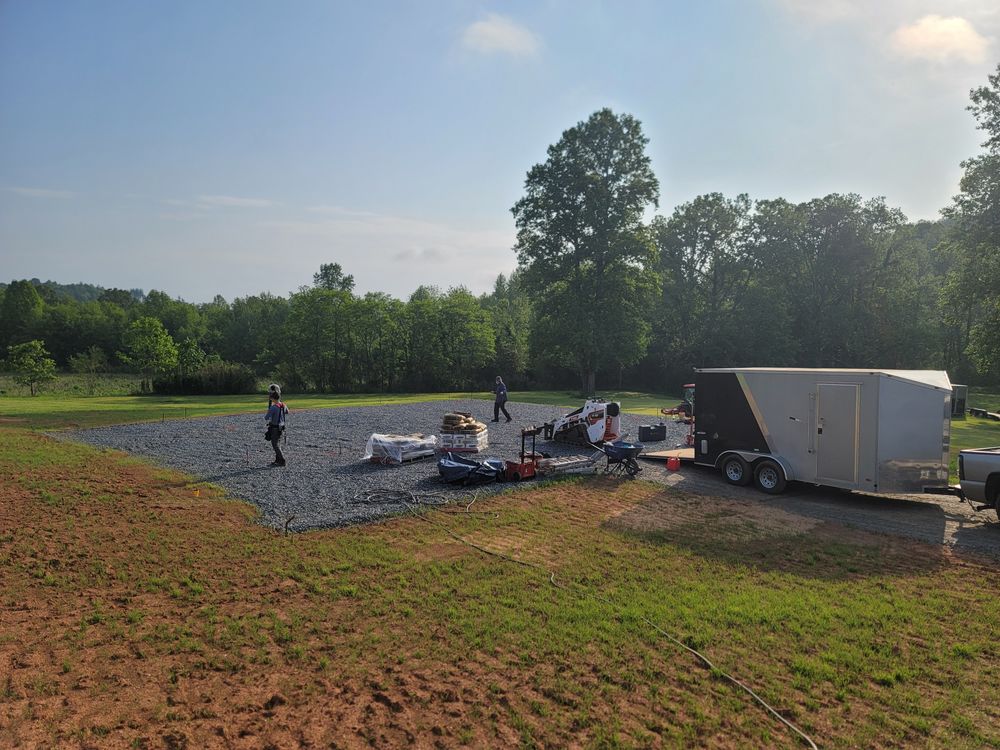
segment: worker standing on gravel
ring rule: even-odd
[[[508,398],[507,386],[503,383],[501,376],[497,375],[494,390],[495,394],[494,415],[492,422],[499,422],[499,413],[502,410],[508,424],[512,419],[507,411],[505,405]]]
[[[264,436],[272,445],[275,455],[275,459],[271,466],[286,466],[286,461],[279,445],[280,440],[285,429],[285,417],[289,411],[281,399],[280,386],[272,383],[269,387],[269,404],[266,416],[267,431]]]

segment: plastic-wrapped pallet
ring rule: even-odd
[[[461,412],[448,412],[444,416],[441,428],[440,451],[471,453],[477,453],[488,449],[488,431],[485,424],[476,420],[471,413]]]
[[[437,447],[437,438],[432,435],[417,434],[403,435],[384,434],[374,433],[368,440],[363,460],[369,460],[376,463],[397,464],[434,455]]]

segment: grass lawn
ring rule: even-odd
[[[970,387],[966,405],[980,408],[984,408],[989,411],[1000,412],[1000,391],[991,388],[975,387]]]
[[[971,448],[993,447],[1000,446],[1000,422],[969,416],[962,419],[953,419],[951,425],[951,444],[950,481],[957,484],[957,457],[960,450]],[[995,412],[1000,410],[1000,393],[980,388],[970,388],[968,404]]]
[[[42,429],[75,428],[164,419],[264,411],[267,403],[265,395],[219,396],[142,396],[112,395],[87,397],[68,394],[44,394],[34,397],[0,397],[0,423],[22,425]],[[484,391],[428,394],[347,394],[343,395],[291,394],[284,397],[292,410],[346,406],[357,406],[468,398],[493,400],[493,393]],[[621,402],[627,411],[658,416],[660,407],[677,403],[678,399],[670,396],[633,392],[602,394]],[[570,391],[511,392],[511,400],[575,408],[582,404],[582,398]]]
[[[29,429],[5,427],[0,463],[0,746],[167,747],[369,746],[802,747],[783,727],[740,692],[648,627],[650,619],[746,682],[824,747],[923,746],[974,748],[1000,744],[1000,593],[995,562],[957,557],[945,548],[790,518],[741,515],[724,499],[710,501],[688,522],[676,515],[685,498],[656,484],[591,479],[559,482],[368,526],[284,536],[254,524],[254,510],[184,476],[115,453],[52,440]],[[451,534],[541,567],[509,563],[465,545]],[[79,423],[100,424],[115,417],[78,409]],[[237,402],[219,402],[204,407],[228,409]]]

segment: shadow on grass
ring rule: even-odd
[[[940,545],[850,527],[825,518],[812,518],[762,504],[755,506],[748,502],[666,494],[608,521],[604,528],[656,545],[668,545],[728,564],[831,581],[870,577],[924,575],[948,564],[946,547]],[[915,509],[932,519],[936,516],[943,529],[943,510]],[[863,504],[870,500],[848,500],[848,502]]]

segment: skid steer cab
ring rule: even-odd
[[[661,413],[666,416],[676,416],[677,420],[686,423],[693,418],[694,413],[695,393],[695,384],[690,383],[683,386],[683,401],[675,406],[668,408],[661,408]]]
[[[588,399],[583,406],[558,419],[543,425],[543,437],[559,442],[580,445],[598,445],[606,441],[612,442],[621,438],[621,408],[619,402],[611,402],[600,399]]]
[[[683,386],[683,401],[675,406],[668,408],[661,408],[661,414],[675,417],[675,421],[688,425],[688,430],[683,445],[685,447],[692,447],[694,444],[694,425],[695,383],[690,383]]]

